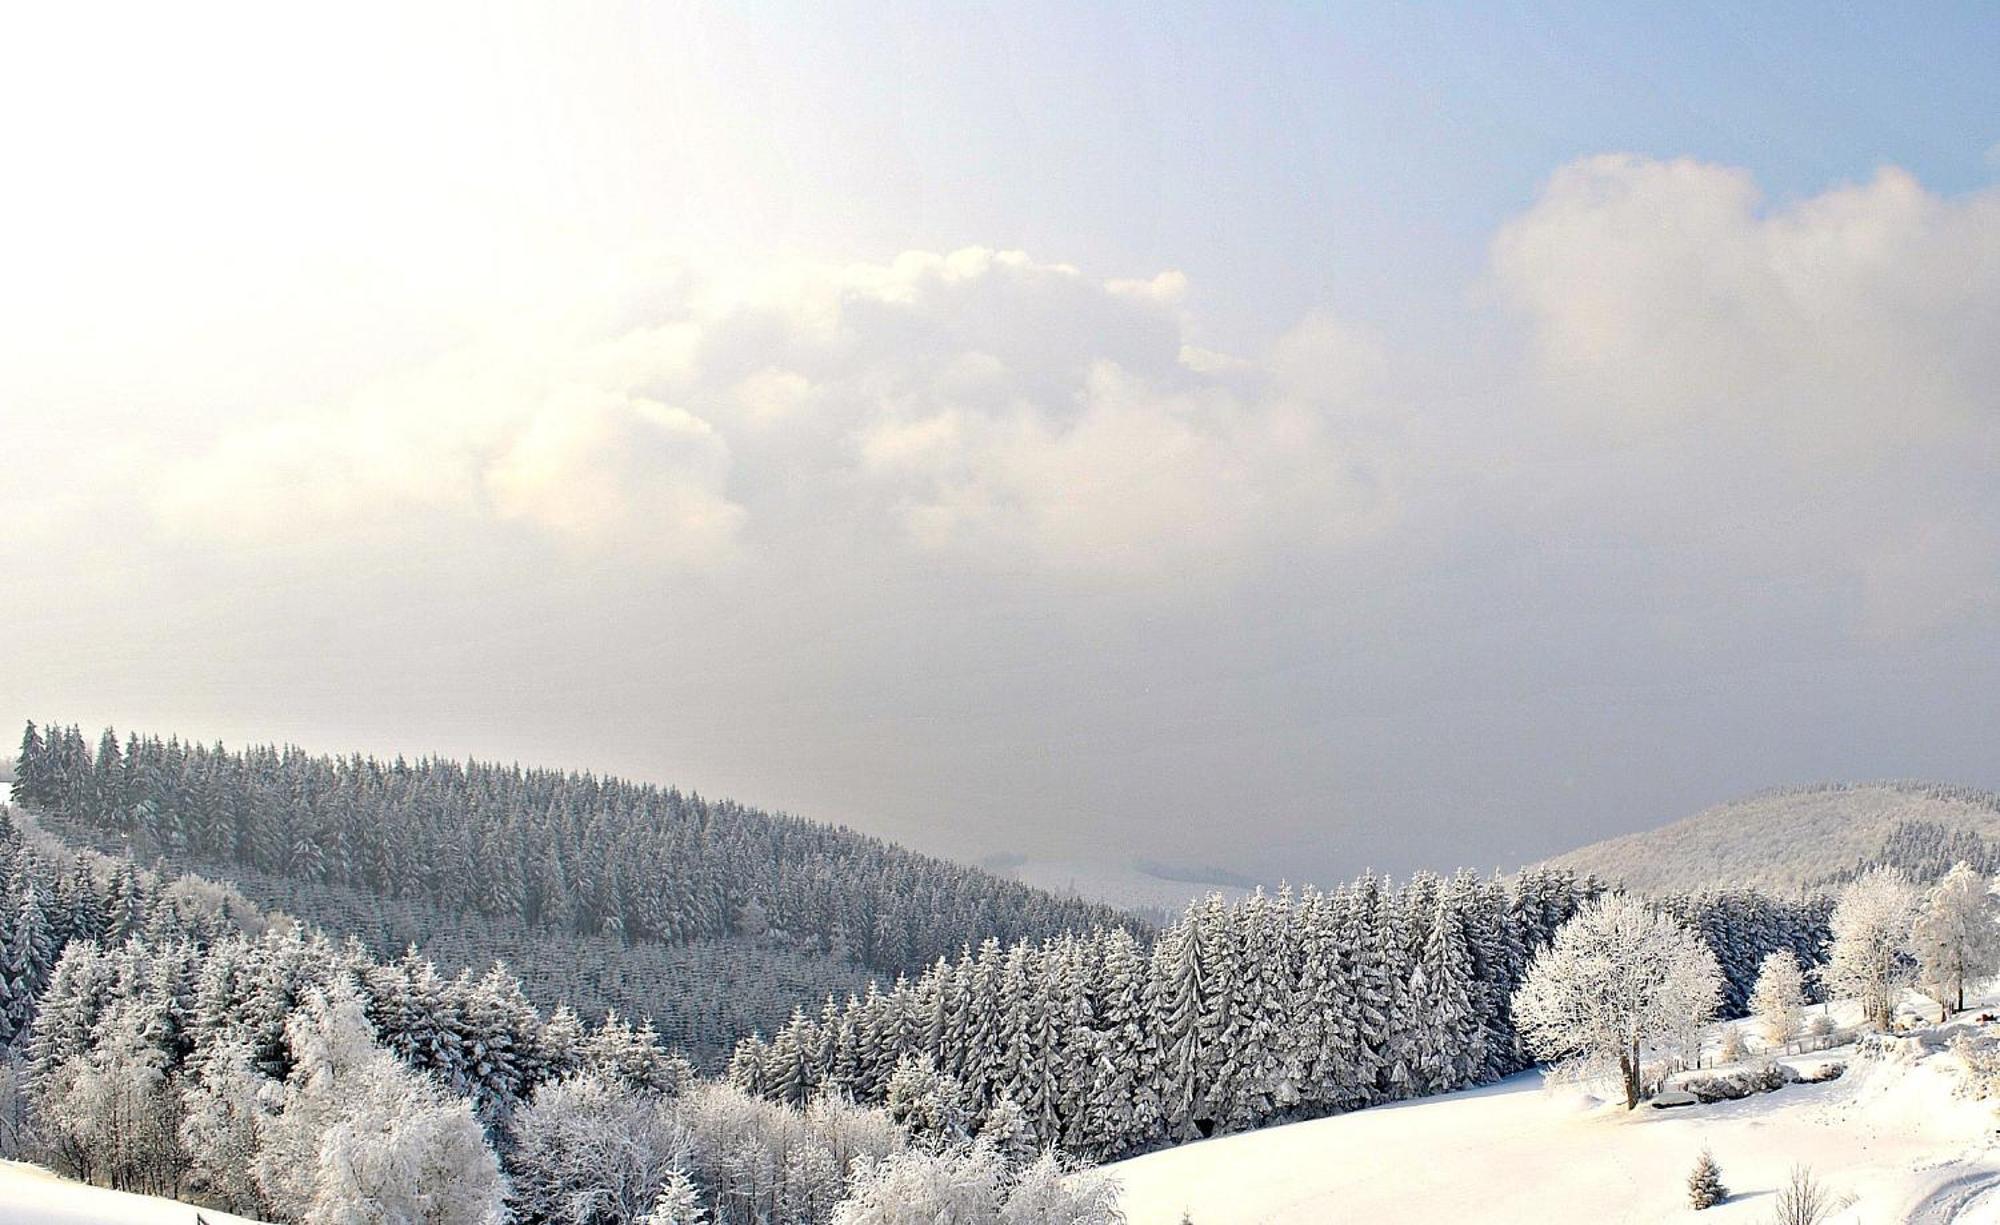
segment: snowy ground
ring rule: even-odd
[[[1251,1222],[1446,1221],[1584,1223],[1680,1221],[1725,1225],[1767,1222],[1792,1165],[1803,1162],[1837,1195],[1854,1197],[1833,1225],[1909,1222],[2000,1225],[2000,1140],[1994,1103],[1955,1098],[1957,1060],[1941,1051],[1852,1065],[1844,1078],[1711,1105],[1629,1112],[1572,1090],[1545,1090],[1541,1073],[1527,1073],[1487,1088],[1184,1146],[1107,1167],[1123,1186],[1123,1202],[1133,1225],[1175,1225],[1185,1212],[1196,1225],[1246,1225]],[[1733,1198],[1698,1216],[1686,1204],[1685,1179],[1704,1143],[1711,1148]],[[1843,1048],[1784,1061],[1801,1068],[1853,1056]]]
[[[207,1209],[200,1209],[170,1200],[114,1192],[62,1179],[34,1165],[0,1161],[0,1225],[194,1225],[197,1212],[208,1225],[256,1225],[247,1219]]]

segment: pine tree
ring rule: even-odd
[[[1703,1210],[1725,1202],[1729,1194],[1721,1179],[1720,1171],[1709,1150],[1704,1147],[1688,1179],[1689,1201],[1694,1210]]]

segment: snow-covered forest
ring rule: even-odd
[[[89,750],[76,732],[29,733],[17,795],[25,823],[1,827],[7,1145],[89,1180],[283,1221],[336,1221],[358,1198],[388,1204],[412,1178],[450,1187],[463,1214],[360,1219],[579,1221],[859,1221],[931,1218],[871,1214],[870,1205],[963,1204],[965,1220],[1116,1220],[1115,1196],[1076,1168],[1195,1140],[1485,1085],[1546,1059],[1632,1056],[1622,1075],[1638,1095],[1641,1059],[1678,1049],[1709,1015],[1799,1015],[1822,987],[1867,1003],[1921,979],[1947,999],[1979,965],[1976,869],[1964,864],[1927,893],[1903,873],[1875,872],[1832,894],[1782,898],[1740,888],[1637,898],[1564,869],[1386,879],[1198,902],[1160,932],[959,869],[923,876],[932,862],[872,843],[846,860],[834,830],[799,838],[825,910],[802,906],[782,891],[808,875],[793,864],[758,861],[724,815],[742,811],[571,776],[445,765],[371,767],[283,752],[238,756],[139,739]],[[638,795],[663,861],[693,865],[736,925],[674,944],[576,915],[612,913],[569,899],[559,913],[480,912],[464,882],[497,876],[472,849],[458,885],[419,871],[399,880],[365,841],[407,818],[431,855],[457,819],[482,829],[546,829],[552,863],[603,863],[571,844],[612,817],[509,821],[474,812],[512,813],[557,796]],[[836,934],[848,861],[872,889],[901,864],[943,896],[1017,900],[1016,924],[1078,920],[1028,937],[973,933],[917,971],[874,975],[850,961],[851,989],[830,991],[809,969],[833,960],[793,932]],[[375,795],[378,822],[339,817],[340,855],[285,853],[220,884],[163,869],[233,845],[151,802],[159,777],[251,777],[256,759],[308,782],[302,790],[212,785],[216,813],[252,812],[290,848],[330,833],[328,795]],[[647,997],[722,998],[785,956],[808,958],[806,973],[761,984],[790,1014],[736,1044],[725,1065],[694,1059],[693,1031],[660,1027]],[[1564,1010],[1569,966],[1622,965],[1639,982],[1687,982],[1677,995],[1651,991],[1647,1025],[1596,1050]],[[623,859],[615,899],[685,897],[687,883],[646,878]],[[1613,901],[1636,917],[1606,929],[1610,954],[1566,955]],[[74,849],[60,836],[113,831],[133,855]],[[906,930],[934,939],[965,918],[905,911]],[[431,925],[461,941],[444,960],[404,937]],[[696,813],[733,852],[724,857],[673,822]],[[512,966],[519,952],[548,967],[536,990]],[[303,924],[265,904],[270,891],[297,901]],[[794,844],[774,834],[756,853],[783,858]],[[553,971],[581,954],[600,956],[593,970]],[[737,954],[752,959],[735,979],[714,971]],[[793,822],[758,816],[749,827],[784,834]],[[170,811],[198,811],[184,786]],[[321,880],[284,875],[309,862]]]
[[[590,1018],[612,1010],[652,1015],[667,1036],[703,1066],[719,1066],[738,1037],[780,1024],[797,1001],[861,989],[869,971],[913,972],[991,934],[1005,941],[1142,921],[1112,909],[1062,897],[836,828],[614,779],[473,763],[313,757],[293,748],[262,747],[234,753],[173,738],[101,735],[93,745],[78,729],[30,727],[23,734],[14,796],[50,828],[76,841],[232,881],[259,903],[358,939],[377,956],[397,956],[411,944],[452,972],[505,960],[544,1009],[565,1003]]]

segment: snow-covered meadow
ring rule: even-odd
[[[1852,1198],[1827,1225],[1951,1222],[1972,1225],[2000,1222],[2000,1160],[1995,1103],[1959,1096],[1961,1064],[1944,1039],[1978,1024],[1962,1018],[1950,1030],[1920,1029],[1890,1044],[1889,1057],[1860,1056],[1851,1045],[1782,1059],[1804,1073],[1838,1061],[1850,1067],[1839,1079],[1709,1104],[1627,1111],[1612,1087],[1547,1086],[1543,1071],[1525,1072],[1491,1086],[1183,1146],[1112,1165],[1131,1225],[1298,1223],[1468,1220],[1549,1225],[1694,1221],[1715,1225],[1771,1221],[1778,1193],[1796,1164],[1807,1164],[1837,1201]],[[1686,1179],[1704,1145],[1714,1154],[1731,1197],[1699,1216],[1689,1205]],[[1849,1003],[1836,1015],[1858,1021],[1860,1010]]]
[[[200,1209],[172,1200],[115,1191],[65,1179],[39,1167],[18,1162],[0,1161],[0,1225],[167,1225],[172,1222],[192,1225],[197,1219],[210,1225],[257,1225],[249,1219],[206,1208]]]

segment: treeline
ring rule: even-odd
[[[744,1090],[794,1104],[833,1089],[946,1136],[999,1107],[1018,1109],[1036,1140],[1091,1159],[1108,1159],[1225,1131],[1236,1131],[1477,1085],[1529,1066],[1507,1004],[1533,956],[1601,885],[1559,870],[1535,869],[1512,880],[1419,876],[1399,888],[1371,875],[1339,890],[1199,903],[1147,948],[1121,930],[1004,947],[994,939],[890,988],[794,1017],[773,1036],[743,1041],[731,1062],[730,1079]],[[1738,1016],[1763,957],[1783,947],[1811,966],[1825,958],[1827,907],[1734,891],[1666,899],[1660,904],[1707,940],[1729,978],[1727,1008]]]
[[[592,1029],[563,1008],[544,1018],[503,969],[449,979],[415,956],[385,963],[295,925],[210,941],[72,942],[56,966],[25,1042],[34,1154],[72,1176],[130,1191],[185,1198],[277,1221],[423,1220],[441,1225],[487,1225],[509,1219],[536,1225],[767,1225],[926,1219],[1115,1225],[1122,1220],[1108,1187],[1033,1149],[1012,1114],[995,1113],[960,1144],[918,1144],[886,1113],[824,1093],[799,1110],[754,1098],[724,1082],[702,1081],[647,1028],[612,1018]]]
[[[234,889],[188,875],[173,879],[91,851],[73,852],[53,842],[33,845],[0,807],[0,1053],[23,1036],[63,954],[72,942],[121,943],[134,937],[156,942],[204,944],[229,935],[264,930],[268,917]]]
[[[734,937],[669,945],[529,927],[510,916],[460,915],[424,898],[386,898],[348,886],[303,882],[236,867],[230,883],[265,908],[297,917],[316,927],[357,941],[376,958],[393,960],[413,948],[448,975],[467,969],[479,974],[495,962],[505,962],[530,1000],[546,1013],[564,1004],[591,1024],[612,1012],[651,1019],[664,1043],[682,1052],[703,1072],[720,1072],[739,1038],[754,1032],[773,1032],[801,1002],[862,990],[871,976],[863,967],[778,943]]]
[[[1964,862],[1985,876],[2000,874],[2000,846],[1976,832],[1928,820],[1904,820],[1890,829],[1878,854],[1858,861],[1844,870],[1830,875],[1824,884],[1834,887],[1855,880],[1877,866],[1897,869],[1914,882],[1931,883],[1943,878],[1956,863]]]
[[[293,747],[258,746],[238,752],[167,738],[101,734],[94,749],[77,727],[40,729],[30,723],[20,745],[14,796],[57,826],[126,839],[136,856],[238,866],[305,883],[348,886],[386,898],[423,898],[452,913],[513,918],[529,928],[673,944],[723,937],[748,937],[851,961],[885,972],[914,971],[987,935],[1008,943],[1137,922],[1114,909],[1063,898],[835,827],[612,778],[473,762],[313,756]]]

